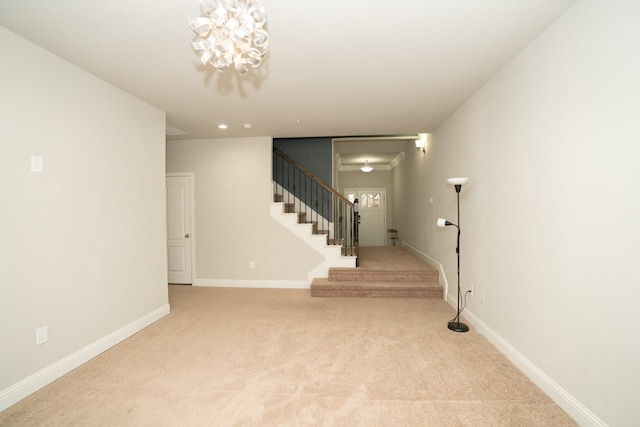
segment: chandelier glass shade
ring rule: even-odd
[[[219,71],[223,71],[233,64],[240,74],[245,74],[251,68],[258,67],[267,53],[269,42],[269,36],[266,30],[267,16],[264,8],[258,0],[200,0],[200,16],[190,21],[190,27],[194,37],[192,43],[194,49],[200,52],[200,58],[203,65],[209,63]]]
[[[365,165],[360,168],[362,172],[367,173],[371,172],[373,169],[373,167],[369,166],[368,161],[367,159],[365,162]]]

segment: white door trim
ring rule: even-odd
[[[190,186],[190,218],[191,226],[189,242],[191,253],[191,280],[192,284],[196,280],[195,276],[196,268],[196,235],[195,210],[195,174],[192,172],[180,172],[178,173],[166,173],[166,177],[185,177],[189,178]],[[165,207],[166,205],[166,193],[165,195]]]
[[[350,193],[355,193],[359,198],[361,193],[379,193],[382,198],[381,202],[383,206],[381,210],[382,215],[380,227],[379,231],[382,237],[382,245],[388,245],[388,235],[386,231],[387,219],[387,206],[386,193],[387,189],[383,187],[379,187],[375,188],[371,187],[352,187],[344,189],[344,194],[346,197]],[[361,204],[361,213],[363,209]],[[362,238],[360,242],[362,245]],[[362,234],[362,228],[361,231]]]

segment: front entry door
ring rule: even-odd
[[[360,209],[359,242],[360,246],[386,246],[386,234],[385,230],[386,218],[386,189],[345,189],[345,196],[351,201],[358,198]]]
[[[179,176],[167,176],[166,180],[167,196],[167,233],[168,267],[168,282],[175,284],[192,284],[192,264],[191,259],[192,255],[191,240],[191,176],[187,175]]]

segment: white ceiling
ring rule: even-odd
[[[0,0],[0,24],[167,113],[167,123],[186,133],[169,139],[183,139],[252,136],[294,137],[385,135],[414,135],[420,132],[430,132],[577,0],[324,0],[315,2],[299,0],[262,0],[269,18],[270,52],[262,66],[241,77],[233,69],[223,73],[201,66],[197,53],[192,49],[188,21],[197,15],[198,0]],[[216,125],[222,122],[229,124],[228,130],[219,130]],[[243,123],[252,123],[252,130],[243,129]]]

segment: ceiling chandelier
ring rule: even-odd
[[[189,25],[194,36],[193,43],[193,48],[201,53],[201,61],[203,65],[209,63],[219,71],[223,71],[233,64],[240,74],[245,74],[250,67],[254,68],[259,66],[268,50],[269,36],[266,30],[267,18],[265,10],[258,0],[200,0],[200,16],[191,20]]]

